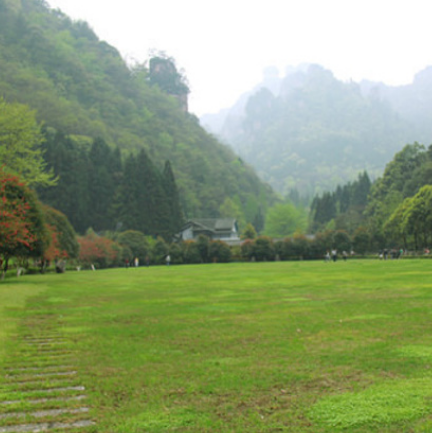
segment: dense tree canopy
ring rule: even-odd
[[[46,164],[44,160],[41,145],[43,141],[43,137],[40,127],[35,118],[35,112],[29,110],[29,108],[23,105],[14,103],[7,103],[4,99],[0,97],[0,168],[4,171],[14,174],[19,175],[21,180],[32,186],[37,185],[53,185],[55,181],[50,173],[46,171]]]
[[[51,234],[54,239],[50,246],[52,248],[50,260],[61,258],[77,259],[79,255],[79,245],[77,241],[76,234],[72,226],[66,216],[61,212],[49,206],[43,205],[43,211],[46,225],[51,232]]]
[[[16,177],[5,174],[0,171],[0,253],[4,262],[4,270],[7,270],[8,262],[11,257],[18,257],[24,259],[31,257],[42,257],[46,248],[49,244],[49,237],[40,203],[37,199],[35,193]]]
[[[313,232],[324,229],[331,221],[335,227],[353,232],[364,220],[363,213],[368,202],[368,197],[371,186],[371,182],[367,173],[365,172],[359,174],[357,180],[350,182],[343,186],[338,186],[334,192],[325,192],[320,196],[316,196],[311,205],[311,221],[310,228]]]
[[[143,148],[138,154],[129,154],[123,163],[119,149],[112,149],[99,137],[90,144],[83,145],[64,134],[47,131],[47,139],[45,145],[45,157],[48,164],[59,177],[58,183],[55,187],[39,188],[39,195],[44,202],[63,212],[78,232],[83,233],[90,227],[98,233],[109,230],[137,230],[149,235],[156,236],[160,235],[167,239],[172,237],[183,223],[183,218],[177,186],[169,161],[165,162],[165,167],[162,173],[156,168]]]
[[[385,223],[384,228],[385,232],[389,235],[394,242],[403,241],[404,248],[408,248],[408,241],[410,236],[413,241],[415,249],[422,248],[426,248],[430,246],[432,241],[432,185],[425,185],[412,197],[407,197],[395,210]]]
[[[269,209],[267,216],[265,228],[265,235],[278,238],[292,236],[297,232],[304,232],[307,225],[307,217],[303,209],[298,208],[291,203],[281,203],[276,205]]]
[[[373,217],[383,223],[404,199],[413,195],[418,191],[421,186],[432,182],[432,166],[431,151],[426,152],[424,146],[417,143],[405,146],[400,152],[399,151],[387,165],[382,177],[377,180],[373,186],[367,208],[367,214]]]
[[[149,255],[150,253],[150,247],[148,242],[146,238],[143,233],[135,230],[128,230],[121,233],[117,236],[116,241],[121,245],[130,249],[131,256],[129,257],[129,261],[135,258],[138,258],[139,262],[144,263]]]
[[[430,228],[432,224],[432,145],[427,149],[419,143],[414,143],[405,146],[387,165],[382,177],[371,183],[366,173],[360,174],[357,181],[338,187],[334,192],[315,197],[311,207],[310,220],[313,231],[322,231],[326,228],[345,230],[352,236],[353,247],[361,252],[373,249],[380,250],[387,248],[401,249],[429,249],[432,244],[432,233]]]

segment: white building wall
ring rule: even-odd
[[[183,240],[189,240],[193,239],[193,232],[192,227],[188,227],[187,229],[183,231],[182,236]]]

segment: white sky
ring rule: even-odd
[[[278,66],[283,76],[287,65],[296,66],[301,63],[318,63],[330,70],[340,79],[357,81],[368,79],[395,85],[410,83],[417,72],[432,64],[431,31],[431,3],[427,0],[222,0],[214,1],[196,0],[47,0],[51,7],[60,9],[72,18],[86,20],[99,37],[117,48],[125,59],[147,60],[151,49],[161,50],[175,58],[178,66],[184,69],[191,88],[190,111],[200,115],[231,106],[241,94],[260,82],[263,69],[268,66]]]

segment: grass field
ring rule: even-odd
[[[27,423],[53,422],[55,409],[68,408],[55,422],[68,424],[71,432],[129,433],[156,432],[373,432],[432,432],[432,263],[428,260],[392,261],[294,262],[157,267],[29,276],[0,283],[0,401],[10,402],[0,406],[0,433],[13,431],[12,426]],[[64,376],[32,375],[32,370],[64,372]],[[85,386],[85,409],[75,393],[80,385]],[[95,424],[85,424],[83,419],[91,419]]]

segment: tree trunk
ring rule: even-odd
[[[1,279],[2,280],[4,280],[6,273],[8,269],[8,264],[9,258],[7,257],[5,257],[4,265],[2,270]]]

